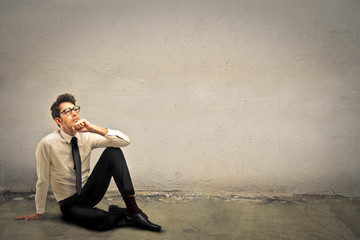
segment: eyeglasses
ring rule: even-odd
[[[73,106],[75,107],[71,108],[70,107],[65,109],[57,115],[60,116],[61,114],[62,113],[63,113],[69,116],[72,112],[72,111],[79,112],[80,110],[80,106]]]

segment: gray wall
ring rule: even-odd
[[[360,195],[360,127],[360,47],[360,1],[321,0],[317,1],[253,0],[226,1],[116,0],[97,1],[93,0],[60,0],[50,1],[0,0],[0,70],[1,104],[0,191],[33,191],[36,182],[35,149],[40,139],[57,128],[49,113],[49,107],[59,93],[70,92],[76,96],[81,107],[81,116],[98,125],[121,130],[130,136],[132,144],[124,149],[136,189],[147,190],[187,190],[199,192],[214,191],[234,192],[244,194],[294,194],[298,193]],[[92,161],[93,165],[101,151],[96,149]]]

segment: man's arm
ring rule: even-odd
[[[39,220],[42,216],[45,211],[45,206],[48,188],[49,188],[50,163],[48,152],[45,142],[41,141],[38,145],[36,151],[37,170],[38,180],[36,186],[35,205],[36,203],[36,213],[33,214],[16,217],[17,220],[23,220],[27,221],[32,220]]]
[[[95,135],[92,135],[91,139],[88,143],[93,147],[91,148],[108,147],[124,147],[130,144],[130,138],[126,135],[120,131],[116,130],[113,130],[100,127],[93,124],[84,119],[82,119],[75,123],[72,129],[73,131],[78,132],[88,132],[95,133]]]
[[[73,131],[78,132],[89,132],[98,134],[104,136],[108,133],[108,130],[105,128],[100,127],[93,124],[84,119],[82,119],[80,120],[74,124],[73,128],[72,126]]]

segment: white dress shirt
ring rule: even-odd
[[[72,152],[71,141],[72,137],[59,129],[43,138],[38,145],[36,151],[37,171],[38,179],[36,185],[36,194],[35,199],[36,209],[36,213],[41,214],[45,213],[45,206],[50,182],[55,197],[58,202],[76,193],[76,173],[74,169],[74,164],[72,156]],[[90,173],[90,160],[91,150],[95,148],[116,147],[124,147],[130,144],[130,138],[123,133],[117,130],[108,129],[107,135],[103,136],[93,133],[76,133],[75,137],[77,137],[82,165],[82,187],[86,183]]]

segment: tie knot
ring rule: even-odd
[[[76,144],[77,146],[77,138],[75,137],[74,136],[71,140],[72,145],[73,144]]]

